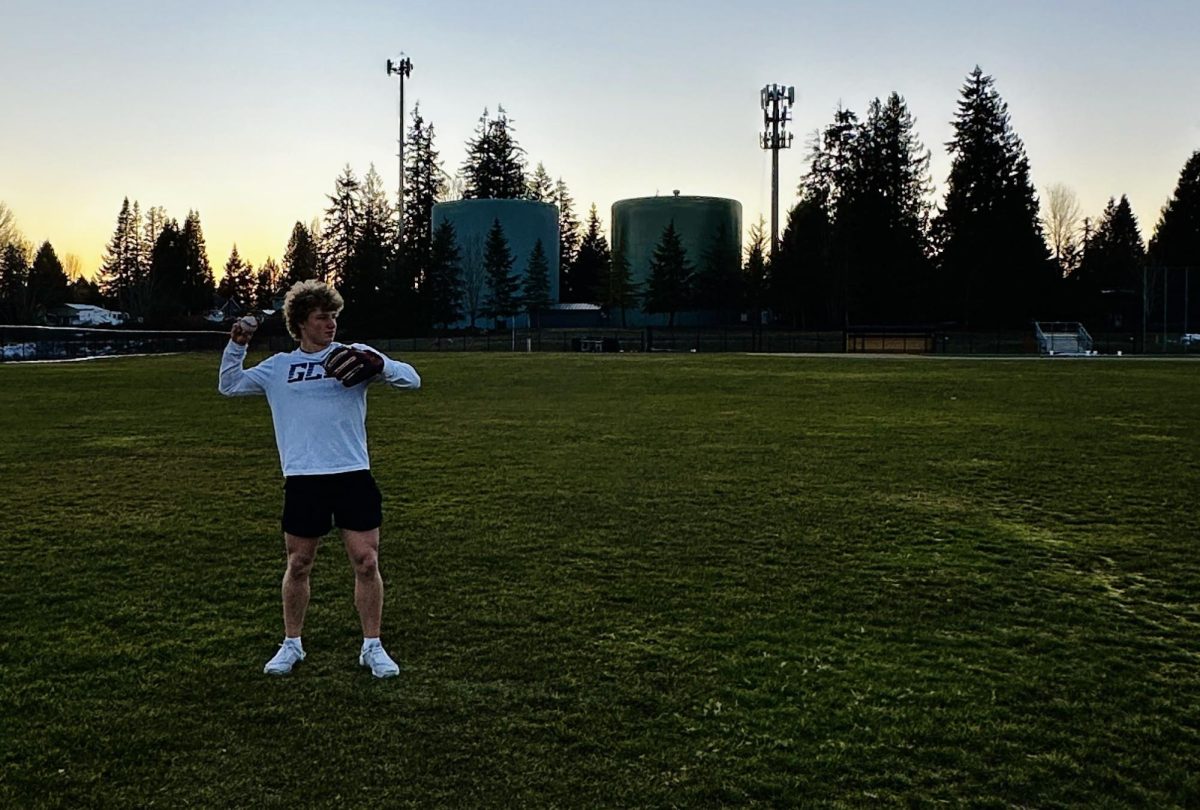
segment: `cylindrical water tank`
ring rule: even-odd
[[[649,270],[654,251],[669,224],[673,223],[692,267],[700,269],[706,255],[710,254],[720,240],[724,240],[727,255],[741,257],[742,206],[740,202],[726,198],[699,196],[681,196],[677,193],[672,196],[644,197],[617,201],[612,207],[612,247],[614,251],[623,250],[634,282],[644,284],[649,276]]]
[[[513,199],[466,199],[435,204],[432,215],[434,230],[444,219],[454,226],[468,302],[474,294],[481,301],[486,298],[486,275],[483,269],[483,259],[488,234],[495,222],[499,221],[514,260],[512,269],[523,284],[530,256],[537,242],[541,241],[549,270],[550,298],[553,303],[559,302],[559,243],[558,210],[554,205],[537,201]]]

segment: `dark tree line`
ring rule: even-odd
[[[803,329],[934,323],[972,329],[1021,328],[1031,319],[1080,319],[1101,328],[1135,330],[1173,273],[1200,266],[1200,151],[1190,156],[1147,246],[1126,197],[1116,197],[1078,233],[1077,212],[1054,186],[1046,213],[1030,179],[1029,161],[993,79],[976,66],[961,88],[947,149],[953,160],[942,200],[934,204],[929,152],[916,133],[915,121],[899,93],[872,100],[861,115],[841,108],[810,143],[808,165],[775,254],[768,254],[761,222],[752,228],[745,256],[736,255],[737,234],[707,234],[707,247],[690,256],[673,224],[665,229],[647,266],[632,268],[629,257],[609,246],[594,204],[581,224],[569,188],[539,162],[531,172],[507,112],[483,112],[456,177],[446,175],[431,123],[415,108],[407,140],[403,223],[373,165],[361,180],[348,165],[336,178],[322,217],[293,226],[282,260],[253,268],[234,247],[217,282],[208,258],[198,211],[189,211],[181,225],[159,208],[123,200],[96,285],[68,273],[48,242],[36,250],[19,238],[12,212],[0,202],[0,318],[10,322],[35,321],[63,301],[102,303],[153,325],[182,325],[201,317],[222,301],[233,300],[241,307],[273,308],[294,281],[317,277],[337,284],[349,303],[345,324],[363,336],[419,334],[483,316],[506,319],[526,313],[534,324],[551,304],[549,268],[558,250],[560,301],[597,303],[613,314],[637,310],[665,314],[669,323],[685,309]],[[449,222],[433,223],[433,206],[457,193],[466,198],[520,198],[552,203],[558,208],[559,245],[539,245],[519,268],[498,221],[481,244],[461,244]]]

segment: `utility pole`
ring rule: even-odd
[[[760,94],[760,101],[764,116],[764,132],[760,134],[760,148],[772,151],[772,198],[771,221],[771,255],[773,259],[778,252],[779,212],[779,150],[791,147],[793,135],[786,131],[787,122],[792,119],[790,107],[794,103],[795,95],[794,87],[771,84],[764,87]]]
[[[410,59],[402,54],[399,61],[387,60],[387,75],[399,75],[399,136],[398,140],[399,148],[398,154],[399,162],[399,181],[397,219],[397,247],[402,246],[404,213],[404,185],[405,181],[404,142],[405,135],[404,122],[405,105],[404,100],[404,81],[411,74],[412,64]]]

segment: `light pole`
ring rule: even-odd
[[[399,162],[399,180],[397,221],[397,247],[401,247],[403,234],[405,168],[404,161],[404,114],[405,110],[404,97],[404,80],[411,74],[412,64],[409,58],[401,54],[400,60],[396,62],[390,59],[387,60],[387,75],[399,75],[399,136],[398,140],[399,148],[398,154]]]
[[[772,198],[771,221],[771,254],[774,258],[778,250],[779,199],[778,184],[778,164],[779,150],[790,148],[794,136],[786,130],[787,122],[792,119],[790,107],[794,103],[795,93],[794,87],[771,84],[763,88],[760,94],[760,100],[764,116],[764,132],[760,134],[760,147],[772,151]]]

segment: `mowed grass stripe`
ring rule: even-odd
[[[0,532],[0,803],[21,806],[679,806],[968,802],[982,806],[1187,806],[1200,801],[1200,569],[1196,493],[1200,492],[1200,366],[1186,362],[998,362],[730,356],[414,355],[426,386],[416,394],[371,391],[368,421],[374,471],[384,493],[385,640],[405,672],[379,684],[355,664],[359,636],[348,563],[332,538],[318,555],[305,642],[310,656],[290,679],[266,679],[260,668],[279,639],[280,479],[266,403],[216,394],[216,355],[185,355],[64,365],[0,365],[0,505],[8,518]]]

